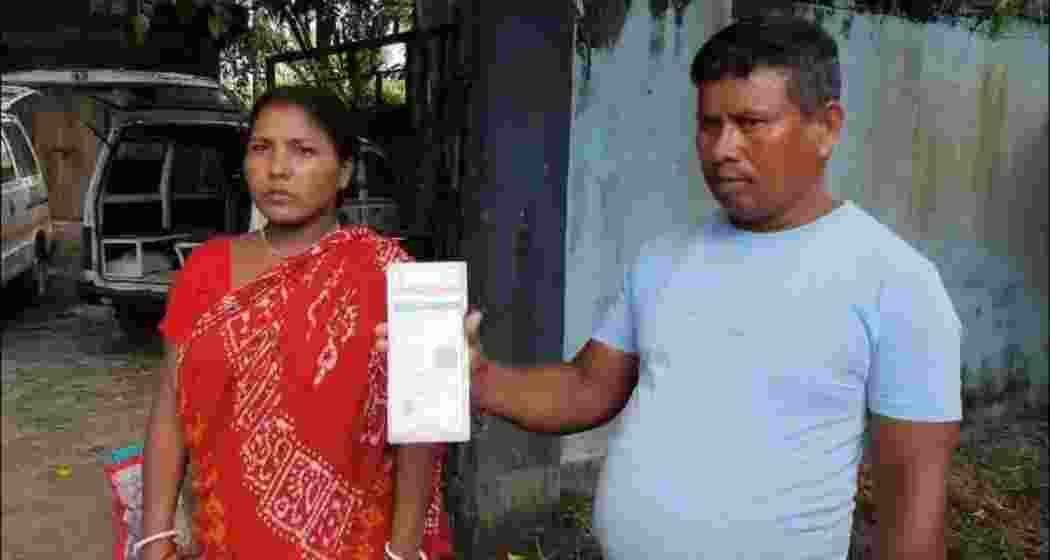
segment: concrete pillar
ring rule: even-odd
[[[572,87],[572,3],[561,0],[542,0],[524,3],[474,1],[457,2],[471,64],[465,71],[472,75],[467,174],[464,180],[465,253],[470,264],[472,302],[490,309],[482,338],[488,352],[498,359],[522,364],[559,360],[562,354],[565,208]],[[560,442],[557,437],[527,433],[500,419],[486,418],[476,422],[474,441],[453,450],[451,495],[460,558],[506,558],[503,546],[519,539],[527,527],[550,522],[559,497]]]

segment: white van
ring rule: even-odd
[[[154,328],[174,276],[193,247],[215,235],[248,231],[252,205],[241,175],[246,114],[242,106],[214,80],[182,74],[102,69],[72,69],[64,70],[38,70],[4,74],[4,82],[32,86],[46,95],[52,87],[62,92],[72,89],[79,98],[94,102],[94,122],[85,122],[102,141],[94,170],[84,194],[81,272],[78,291],[85,302],[112,305],[126,332]]]
[[[48,263],[53,249],[53,229],[48,202],[47,184],[34,149],[23,125],[16,113],[17,106],[38,93],[28,88],[10,86],[5,83],[2,88],[2,205],[2,285],[6,288],[13,280],[23,280],[38,297],[46,292],[48,281]]]
[[[161,314],[174,276],[194,247],[216,235],[241,233],[262,225],[262,215],[255,209],[241,173],[248,113],[214,80],[181,74],[120,70],[68,69],[18,72],[3,75],[4,82],[31,85],[45,93],[49,87],[70,88],[94,100],[105,117],[89,124],[102,141],[95,168],[84,196],[81,275],[78,290],[83,301],[112,305],[124,332],[135,335],[153,331]],[[369,183],[381,183],[392,173],[386,166],[386,157],[379,148],[361,137],[362,148],[354,184],[361,194]],[[344,220],[380,226],[391,222],[389,207],[366,199],[358,199],[344,210]]]

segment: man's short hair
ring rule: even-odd
[[[755,69],[768,68],[788,72],[787,94],[805,115],[812,115],[830,101],[839,99],[841,94],[841,73],[838,60],[838,49],[834,38],[818,25],[799,17],[777,15],[750,17],[731,24],[711,37],[698,52],[691,66],[691,79],[698,88],[705,83],[727,79],[746,79]]]

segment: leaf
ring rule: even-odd
[[[150,26],[150,19],[143,14],[138,14],[131,19],[132,35],[133,41],[136,46],[141,46],[145,41],[146,35]]]
[[[212,38],[216,40],[226,32],[228,28],[228,25],[223,17],[218,14],[211,14],[208,19],[208,28]]]
[[[176,13],[180,21],[184,24],[188,24],[192,21],[195,9],[194,0],[175,0]]]

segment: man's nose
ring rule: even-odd
[[[716,162],[737,160],[739,156],[740,138],[740,132],[736,127],[726,124],[718,127],[716,131],[708,133],[705,138],[707,155],[709,160]]]

